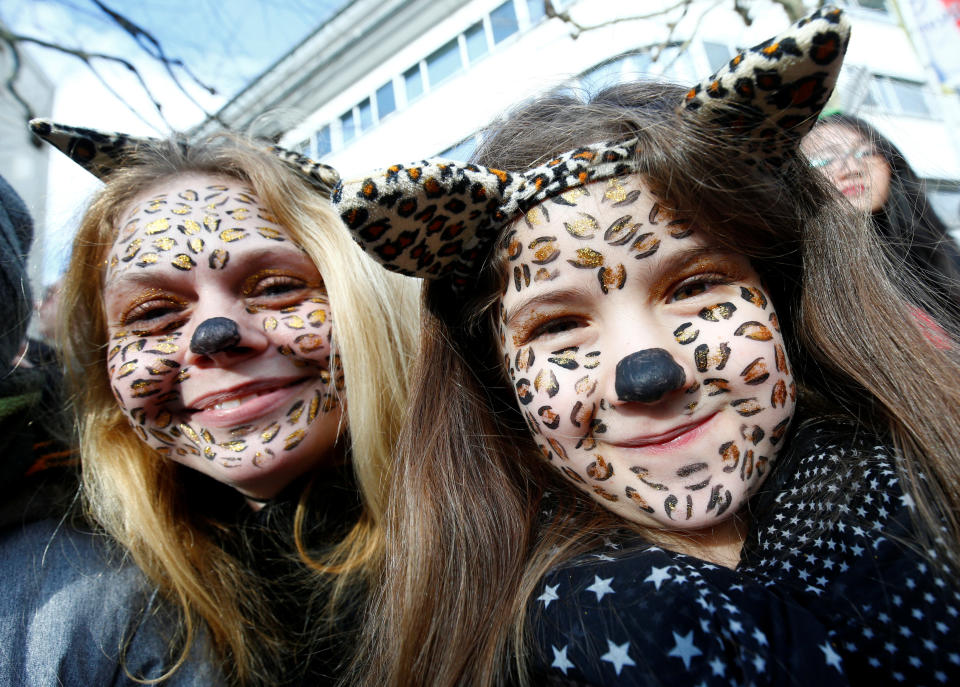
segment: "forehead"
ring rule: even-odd
[[[107,260],[107,278],[117,276],[135,268],[153,270],[166,268],[188,272],[195,266],[209,262],[211,267],[222,267],[231,253],[259,250],[276,250],[283,246],[296,246],[285,229],[247,183],[231,177],[208,174],[183,174],[157,183],[136,196],[121,214],[116,235]]]
[[[511,225],[501,249],[508,274],[508,284],[501,300],[506,304],[551,291],[578,288],[584,283],[587,292],[606,293],[611,283],[620,283],[630,275],[645,275],[676,258],[700,256],[715,244],[702,232],[693,230],[689,221],[668,212],[640,175],[629,175],[595,182],[571,189],[534,207]]]
[[[843,124],[828,123],[816,126],[802,141],[802,148],[809,150],[815,150],[831,148],[844,148],[861,144],[866,142],[865,138],[858,132],[850,127]]]

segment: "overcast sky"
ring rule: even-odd
[[[123,30],[109,20],[91,0],[1,0],[0,18],[17,33],[76,48],[119,55],[135,64],[161,104],[170,128],[161,119],[141,88],[124,68],[98,61],[103,78],[130,107],[109,92],[81,61],[37,47],[27,50],[56,86],[54,109],[50,116],[60,123],[155,136],[187,128],[203,120],[204,112],[180,91],[158,63],[150,59]],[[346,0],[101,0],[107,7],[120,13],[157,39],[168,57],[182,60],[201,82],[217,90],[216,96],[206,92],[181,71],[176,74],[195,100],[212,113],[336,12]],[[50,233],[43,282],[53,281],[62,267],[72,232],[90,195],[100,183],[61,154],[51,155],[47,223]]]

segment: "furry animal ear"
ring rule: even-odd
[[[29,124],[32,132],[58,149],[75,162],[100,179],[105,179],[115,169],[124,165],[124,159],[140,145],[157,143],[159,139],[134,137],[121,133],[58,124],[46,119],[32,119]]]
[[[842,11],[836,8],[823,8],[804,18],[782,33],[738,54],[711,76],[690,90],[679,108],[683,116],[692,117],[731,141],[742,152],[777,169],[796,151],[800,140],[812,127],[833,91],[849,40],[851,26]]]
[[[570,188],[611,177],[633,173],[637,168],[637,138],[598,143],[564,153],[540,167],[525,171],[505,171],[434,158],[391,167],[341,183],[334,192],[333,203],[357,241],[369,255],[394,272],[431,279],[447,279],[454,291],[464,289],[474,278],[501,228],[531,207]],[[820,9],[777,36],[736,56],[718,72],[690,91],[678,106],[678,117],[692,118],[696,125],[728,140],[728,153],[744,155],[749,162],[769,165],[773,171],[795,154],[800,139],[809,130],[832,92],[849,38],[849,25],[840,9]]]
[[[130,157],[139,147],[162,144],[160,138],[136,137],[121,133],[63,125],[44,119],[35,119],[30,122],[30,128],[35,135],[51,144],[100,179],[106,179],[114,170],[132,163]],[[333,188],[339,180],[339,175],[334,168],[314,161],[293,151],[274,145],[268,145],[264,148],[289,166],[308,183],[325,196],[329,196]],[[179,144],[185,146],[190,145],[185,137]]]

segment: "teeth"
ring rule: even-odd
[[[249,395],[239,398],[226,401],[216,404],[211,407],[215,410],[226,410],[238,407],[243,403],[252,398],[256,397],[256,393],[252,395]]]

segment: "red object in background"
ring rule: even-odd
[[[959,29],[960,27],[960,0],[941,0],[941,2],[944,6],[948,14],[953,17]]]

